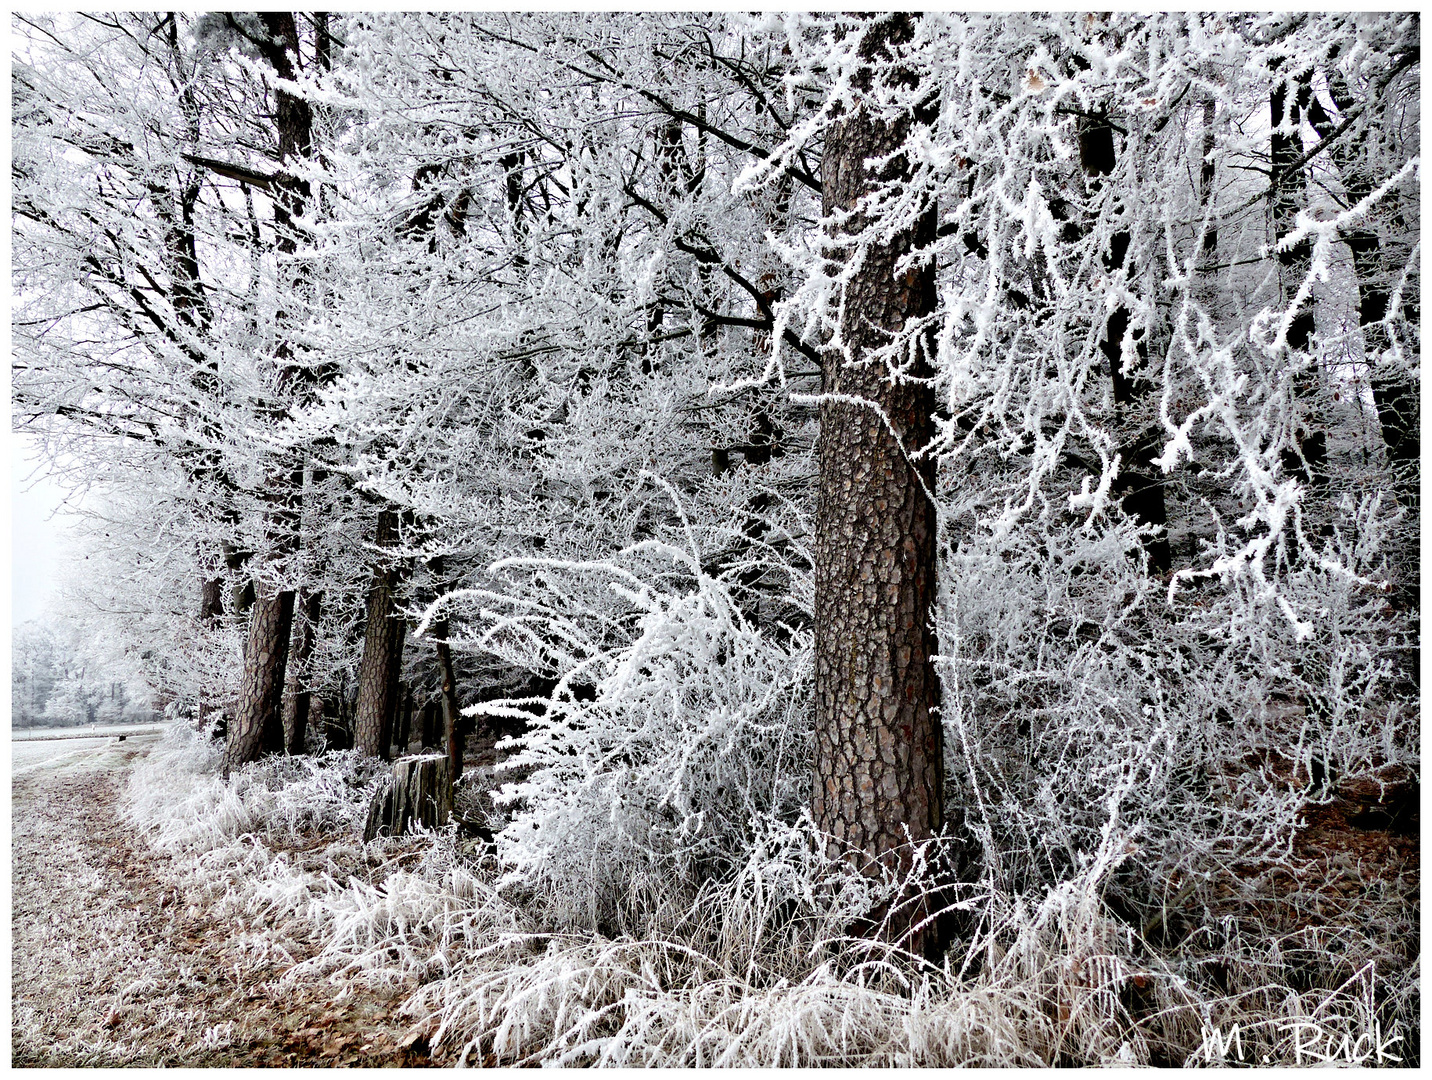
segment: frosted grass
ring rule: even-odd
[[[807,874],[809,902],[792,907],[785,889],[769,888],[778,854],[765,850],[727,884],[710,882],[690,894],[649,880],[640,899],[647,933],[641,938],[553,928],[532,896],[497,888],[498,867],[467,852],[451,828],[406,841],[356,841],[376,771],[350,754],[263,762],[239,771],[227,786],[218,777],[219,752],[186,731],[176,730],[133,771],[125,813],[159,848],[173,854],[215,908],[244,927],[244,947],[261,958],[274,925],[322,945],[316,956],[289,969],[288,979],[327,979],[338,998],[353,979],[407,990],[402,1014],[436,1051],[459,1063],[686,1067],[903,1066],[1203,1063],[1209,1025],[1242,1024],[1245,1046],[1291,1062],[1297,1022],[1319,1023],[1352,1039],[1371,1035],[1378,1022],[1364,978],[1336,991],[1295,991],[1275,976],[1276,942],[1231,939],[1246,954],[1248,986],[1211,995],[1110,915],[1101,898],[1104,883],[1126,855],[1127,838],[1113,826],[1087,867],[1037,900],[972,889],[958,898],[972,927],[939,970],[920,966],[891,946],[845,938],[839,878],[785,859],[786,872]],[[1135,1021],[1126,1005],[1136,984],[1148,1002]]]

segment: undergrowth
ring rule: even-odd
[[[364,845],[356,838],[382,766],[349,753],[262,760],[221,781],[217,749],[179,729],[133,773],[128,813],[192,875],[217,912],[253,928],[276,920],[317,948],[286,977],[376,981],[406,992],[403,1012],[439,1058],[467,1063],[650,1066],[954,1066],[1415,1063],[1418,1032],[1416,850],[1335,832],[1317,847],[1311,822],[1335,819],[1349,792],[1416,788],[1418,735],[1403,680],[1405,645],[1382,591],[1388,518],[1374,502],[1347,500],[1321,558],[1290,562],[1274,595],[1235,582],[1168,595],[1152,589],[1134,530],[1050,526],[1016,538],[977,531],[947,551],[939,624],[949,804],[947,833],[904,859],[913,880],[857,874],[829,852],[806,813],[810,635],[800,625],[754,628],[725,576],[708,574],[689,525],[675,543],[643,541],[605,562],[513,561],[497,565],[493,589],[454,594],[482,604],[474,646],[515,667],[559,674],[547,698],[483,703],[477,710],[526,720],[498,769],[493,845],[444,830]],[[939,965],[924,964],[886,934],[857,931],[917,881],[952,942]],[[614,620],[602,603],[616,592],[632,614]],[[795,580],[795,560],[774,568]]]
[[[1196,1064],[1220,1061],[1311,1063],[1320,1056],[1367,1061],[1377,1040],[1406,1060],[1415,1042],[1416,985],[1367,965],[1337,986],[1300,984],[1291,936],[1266,937],[1228,917],[1204,926],[1175,948],[1156,948],[1110,910],[1104,895],[1133,844],[1111,818],[1087,864],[1042,895],[1007,895],[976,884],[943,895],[958,909],[963,933],[937,970],[888,945],[848,936],[849,914],[871,898],[819,857],[799,826],[769,832],[735,873],[688,890],[653,875],[633,884],[627,903],[642,912],[642,937],[555,925],[529,893],[502,888],[495,859],[448,828],[416,839],[358,842],[375,769],[351,754],[260,762],[223,784],[212,747],[178,729],[136,769],[130,787],[128,814],[202,886],[213,912],[258,931],[276,921],[322,945],[315,958],[290,969],[287,979],[372,980],[408,990],[403,1012],[439,1055],[463,1063],[665,1066]],[[1211,956],[1226,962],[1216,977],[1204,963]]]

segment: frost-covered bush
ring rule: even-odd
[[[793,823],[807,802],[811,638],[807,630],[758,630],[743,615],[725,582],[703,572],[698,552],[647,540],[606,563],[507,562],[496,567],[526,588],[485,612],[491,621],[482,643],[518,658],[539,643],[549,660],[560,647],[561,674],[550,697],[541,701],[500,701],[476,707],[478,712],[526,718],[526,733],[503,744],[516,750],[498,769],[512,777],[495,798],[512,816],[497,840],[507,883],[540,893],[557,924],[626,925],[642,881],[660,880],[695,889],[706,879],[729,877],[776,822]],[[614,594],[625,611],[615,616],[600,613]]]
[[[176,731],[135,770],[125,811],[211,897],[211,913],[232,920],[238,952],[261,959],[276,943],[302,941],[310,957],[288,969],[287,979],[361,980],[407,992],[401,1011],[441,1058],[472,1063],[656,1066],[1034,1066],[1063,1061],[1117,1065],[1210,1062],[1207,1028],[1240,1024],[1248,1052],[1285,1064],[1298,1060],[1294,1026],[1316,1022],[1335,1040],[1394,1034],[1365,973],[1333,987],[1298,987],[1298,973],[1230,923],[1220,923],[1221,954],[1250,985],[1232,993],[1208,985],[1184,957],[1154,951],[1108,906],[1109,891],[1150,833],[1136,791],[1119,782],[1081,816],[1079,866],[1046,873],[1047,888],[1013,888],[1016,867],[951,894],[969,918],[941,970],[919,969],[894,948],[848,934],[849,921],[880,896],[826,862],[803,822],[752,824],[725,875],[684,886],[665,873],[678,856],[627,855],[627,906],[642,905],[641,932],[610,935],[580,925],[585,915],[563,907],[584,889],[523,896],[473,859],[450,830],[410,841],[395,865],[389,839],[362,846],[356,835],[371,786],[370,772],[347,755],[247,766],[223,785],[214,748],[186,731]],[[311,855],[296,860],[290,848],[296,829],[325,833]],[[526,871],[538,880],[562,864],[551,850]],[[1016,827],[1001,831],[992,812],[982,819],[988,835],[1007,845]],[[1377,982],[1378,992],[1402,995],[1399,1015],[1407,1015],[1405,982]],[[313,802],[327,806],[314,818],[295,811]],[[549,812],[559,817],[564,807],[549,793]]]
[[[375,759],[366,759],[354,751],[332,752],[319,756],[272,756],[239,769],[226,782],[221,775],[222,746],[185,725],[176,723],[168,728],[162,742],[135,767],[129,779],[126,814],[159,850],[174,854],[207,855],[252,843],[259,837],[268,842],[347,836],[361,832],[368,801],[387,768]]]
[[[1194,577],[1167,588],[1145,574],[1133,532],[1046,521],[1006,537],[977,532],[947,554],[940,622],[950,803],[980,847],[976,865],[995,893],[1008,899],[1057,887],[1088,867],[1113,821],[1125,839],[1100,888],[1136,930],[1154,934],[1170,907],[1191,912],[1229,890],[1271,889],[1271,868],[1291,869],[1291,849],[1310,805],[1331,800],[1338,783],[1381,776],[1390,765],[1417,771],[1417,724],[1405,706],[1406,619],[1386,604],[1387,546],[1399,522],[1377,499],[1344,497],[1322,545],[1283,567],[1276,589],[1259,589],[1248,576]],[[1341,981],[1361,957],[1388,965],[1380,919],[1396,917],[1395,901],[1386,911],[1367,909],[1366,933],[1346,945]],[[1247,965],[1250,992],[1261,980],[1297,977],[1283,970],[1272,929]]]

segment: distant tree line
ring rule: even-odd
[[[60,727],[147,721],[156,717],[146,694],[137,695],[126,680],[114,678],[103,661],[88,655],[84,639],[54,629],[33,620],[15,628],[12,640],[12,728]]]

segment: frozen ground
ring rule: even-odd
[[[651,905],[653,931],[641,937],[546,929],[491,885],[497,870],[481,841],[445,834],[357,842],[365,805],[382,770],[349,754],[262,760],[221,781],[214,745],[180,730],[159,740],[110,741],[28,765],[13,778],[13,1063],[26,1066],[127,1065],[714,1064],[1046,1064],[1063,1060],[1206,1062],[1209,1017],[1282,1064],[1305,1059],[1294,1034],[1316,1025],[1330,1062],[1348,1063],[1374,1035],[1415,1046],[1417,876],[1417,821],[1401,821],[1393,788],[1415,797],[1416,785],[1350,787],[1333,801],[1309,807],[1282,879],[1263,885],[1258,912],[1226,886],[1203,925],[1223,928],[1224,937],[1203,945],[1209,931],[1185,932],[1177,950],[1129,946],[1130,934],[1100,900],[1098,867],[1004,918],[1007,927],[966,945],[982,966],[970,976],[928,972],[916,986],[885,962],[832,966],[831,931],[777,918],[749,874],[685,907]],[[1192,983],[1186,974],[1210,963],[1240,991]]]
[[[12,742],[20,742],[84,739],[125,735],[156,734],[162,732],[165,726],[161,723],[156,722],[147,724],[88,725],[64,728],[34,728],[12,729]]]
[[[63,729],[51,732],[13,733],[11,742],[12,776],[18,777],[49,764],[81,764],[94,761],[99,752],[122,745],[116,737],[120,734],[127,735],[124,744],[137,748],[153,745],[162,730],[162,725],[123,725],[112,728]]]
[[[123,821],[119,805],[129,771],[153,736],[126,739],[43,741],[16,753],[12,791],[12,1064],[16,1066],[76,1066],[410,1065],[427,1063],[425,1049],[394,1016],[397,1002],[384,990],[350,986],[344,994],[319,979],[283,979],[284,973],[316,950],[317,943],[259,918],[226,917],[167,857],[154,851]]]

